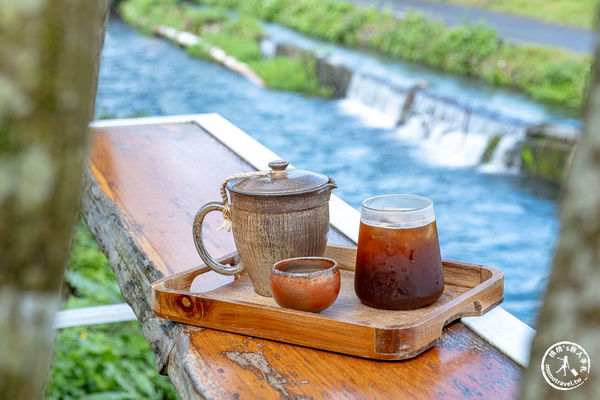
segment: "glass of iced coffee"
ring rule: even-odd
[[[400,194],[371,197],[363,202],[361,216],[355,275],[355,291],[359,299],[368,306],[385,309],[411,309],[425,306],[436,301],[443,292],[444,282],[437,228],[432,200],[423,196]]]

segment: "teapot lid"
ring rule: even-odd
[[[258,177],[234,179],[226,183],[227,189],[233,192],[249,195],[270,196],[279,196],[295,194],[308,193],[316,190],[330,182],[329,177],[318,173],[294,168],[287,170],[289,163],[284,160],[277,160],[269,163],[268,165],[271,170],[268,175]]]

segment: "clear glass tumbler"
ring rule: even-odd
[[[364,304],[377,308],[390,309],[411,309],[425,306],[436,301],[443,292],[444,280],[436,222],[432,200],[423,196],[400,194],[374,196],[363,201],[361,216],[355,276],[355,293]]]

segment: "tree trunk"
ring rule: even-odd
[[[584,128],[564,187],[561,218],[562,228],[554,263],[537,326],[537,333],[533,342],[529,367],[525,373],[521,395],[521,399],[553,399],[557,398],[580,399],[600,399],[600,349],[599,333],[600,329],[600,67],[600,47],[598,47],[590,79],[587,102],[584,113]],[[553,344],[562,341],[576,342],[588,352],[591,363],[589,379],[573,390],[558,390],[550,386],[543,378],[541,369],[542,359],[547,349]]]
[[[105,33],[107,28],[110,11],[111,0],[98,0],[98,23],[94,24],[93,28],[97,30],[96,33],[94,47],[93,46],[94,53],[93,53],[95,69],[92,78],[92,87],[91,85],[92,92],[89,98],[90,102],[90,120],[94,120],[95,112],[95,105],[97,90],[101,54],[104,43]]]
[[[0,336],[0,399],[29,399],[42,397],[53,340],[52,321],[59,304],[59,292],[73,227],[78,210],[80,189],[84,169],[87,146],[87,126],[92,111],[99,57],[109,0],[92,1],[70,0],[2,1],[0,15]]]

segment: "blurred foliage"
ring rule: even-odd
[[[331,90],[319,85],[314,61],[306,59],[295,59],[280,57],[269,59],[262,58],[259,43],[263,28],[257,18],[246,15],[234,16],[224,8],[214,7],[200,7],[172,0],[128,0],[121,5],[121,13],[124,19],[136,27],[148,31],[159,25],[164,25],[196,34],[206,42],[223,50],[240,61],[247,63],[263,80],[268,87],[324,97],[331,97]],[[210,60],[206,47],[196,45],[187,48],[188,54]]]
[[[552,182],[563,182],[566,168],[572,155],[572,147],[563,141],[545,137],[534,137],[528,139],[523,145],[521,151],[521,159],[522,169],[531,175]]]
[[[489,139],[480,161],[482,163],[487,163],[491,161],[493,157],[495,151],[502,137],[501,135],[494,135]]]
[[[576,26],[584,28],[592,28],[598,4],[598,0],[436,0],[436,1],[461,5],[485,8],[490,10],[526,16],[557,23]]]
[[[124,302],[114,275],[104,255],[99,249],[94,237],[83,222],[79,222],[76,229],[65,273],[65,281],[69,292],[69,296],[65,308],[73,308],[120,303]]]
[[[326,97],[331,97],[332,93],[331,89],[326,87],[320,86],[316,74],[311,72],[316,70],[315,61],[312,59],[301,59],[282,57],[277,57],[272,59],[256,61],[249,64],[265,82],[270,87],[282,90],[292,91]]]
[[[261,59],[261,54],[258,42],[254,40],[240,40],[240,37],[235,35],[231,35],[227,33],[220,32],[218,33],[212,33],[204,35],[203,38],[212,44],[224,50],[227,54],[247,63]]]
[[[132,322],[100,325],[85,327],[68,328],[58,333],[46,396],[47,399],[112,399],[177,399],[177,395],[167,377],[158,375],[154,362],[154,356],[143,336],[138,322]]]
[[[138,399],[177,399],[177,395],[167,377],[159,375],[156,370],[154,355],[142,334],[140,325],[136,320],[132,322],[75,327],[61,330],[57,335],[46,394],[46,399],[93,399],[97,400]],[[69,295],[66,305],[67,308],[81,307],[123,302],[114,274],[85,224],[81,221],[76,229],[65,277],[66,289]]]
[[[466,25],[449,28],[440,22],[429,20],[418,14],[408,13],[404,19],[399,19],[386,12],[342,2],[318,0],[195,0],[201,3],[230,8],[246,15],[254,15],[265,20],[277,22],[307,34],[349,46],[368,49],[399,59],[421,63],[441,70],[480,78],[492,84],[521,90],[540,101],[559,104],[574,108],[581,105],[584,88],[588,78],[591,60],[588,56],[578,55],[556,49],[521,46],[503,42],[494,30],[483,25]]]

